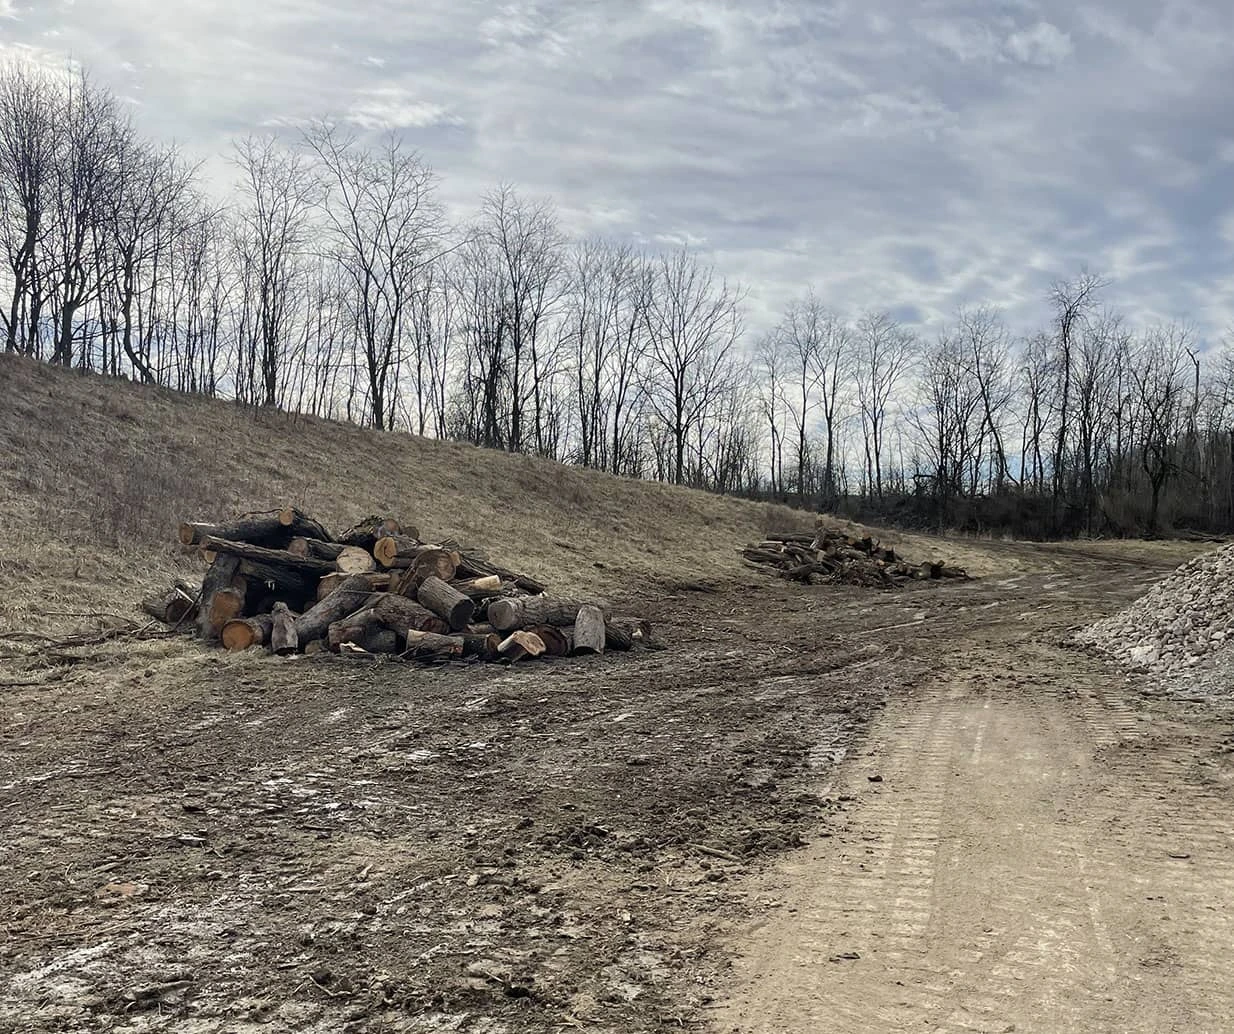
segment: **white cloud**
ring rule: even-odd
[[[351,105],[346,114],[346,119],[363,129],[376,130],[423,128],[434,126],[456,126],[461,124],[461,120],[441,105],[417,99],[400,87],[384,87],[366,91]]]
[[[1027,64],[1042,67],[1056,66],[1066,60],[1074,50],[1070,36],[1049,22],[1041,21],[1030,28],[1014,32],[1006,39],[1005,50],[1014,60]]]

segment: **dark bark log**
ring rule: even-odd
[[[573,651],[573,637],[572,630],[549,625],[537,625],[526,630],[538,636],[545,645],[547,655],[555,657],[569,657]]]
[[[370,653],[377,654],[399,652],[402,638],[394,629],[388,627],[374,609],[368,608],[331,624],[327,633],[327,647],[334,652],[340,652],[347,643]]]
[[[231,583],[238,573],[239,559],[232,556],[224,556],[216,559],[211,565],[203,581],[197,620],[200,636],[209,641],[216,640],[226,620],[239,616],[239,611],[232,613],[215,625],[214,620],[213,599],[220,592],[236,593]],[[241,607],[244,599],[240,599]]]
[[[601,654],[605,651],[606,639],[605,615],[599,607],[588,605],[579,609],[574,625],[574,654]]]
[[[498,659],[500,655],[498,651],[503,638],[495,633],[468,633],[463,636],[464,644],[464,656],[475,656],[487,661],[493,661]]]
[[[378,539],[372,548],[373,557],[384,567],[392,567],[396,560],[413,560],[422,553],[437,547],[423,543],[414,537],[400,534],[384,536]]]
[[[365,578],[372,592],[382,592],[390,590],[392,576],[386,572],[376,572],[354,576],[345,575],[340,572],[335,572],[322,577],[318,583],[316,591],[317,600],[323,599],[351,577],[360,577]]]
[[[406,534],[413,538],[419,538],[418,532],[413,528],[402,528],[393,518],[374,515],[362,519],[351,528],[338,536],[337,541],[347,545],[356,546],[371,551],[380,538],[391,535]]]
[[[652,638],[652,627],[650,622],[639,617],[620,615],[614,615],[608,619],[607,625],[616,629],[619,633],[629,636],[633,642],[650,642]]]
[[[330,532],[321,524],[301,511],[293,507],[285,507],[278,513],[278,520],[283,527],[290,529],[292,535],[328,542],[333,540]],[[229,536],[218,536],[225,538]]]
[[[180,524],[179,533],[180,542],[187,545],[200,544],[207,538],[211,537],[275,549],[285,549],[294,536],[316,539],[328,538],[328,533],[320,524],[302,515],[293,518],[289,524],[283,522],[278,514],[244,516],[218,524],[188,522]]]
[[[305,642],[325,637],[328,629],[331,624],[367,606],[373,593],[367,575],[355,575],[343,580],[334,591],[318,602],[296,620],[296,632],[299,642]]]
[[[503,659],[513,662],[526,658],[536,658],[545,652],[545,644],[536,634],[526,631],[516,631],[498,645],[498,653]]]
[[[301,537],[297,537],[288,544],[288,551],[298,556],[314,558],[331,562],[337,571],[346,574],[366,573],[376,570],[376,562],[369,552],[359,547],[344,545],[340,543],[329,543]]]
[[[464,656],[465,640],[463,636],[449,636],[412,630],[407,633],[405,648],[402,654],[404,658],[423,660],[456,658]]]
[[[605,623],[605,646],[607,650],[627,651],[633,648],[634,640],[629,631],[611,623]]]
[[[547,591],[546,586],[530,576],[515,573],[474,555],[463,552],[457,565],[457,577],[474,577],[497,576],[504,581],[513,582],[517,587],[530,594],[537,595]]]
[[[274,619],[271,614],[262,614],[253,617],[233,619],[224,625],[221,632],[221,640],[224,647],[230,651],[241,651],[255,647],[264,646],[269,643]]]
[[[299,639],[296,629],[296,615],[292,613],[285,603],[279,602],[274,605],[272,612],[273,625],[270,638],[271,649],[276,654],[282,656],[298,652],[299,646]]]
[[[390,593],[374,594],[366,606],[375,611],[382,623],[395,631],[403,638],[409,630],[446,634],[451,631],[449,624],[440,617],[419,604],[401,595]]]
[[[211,536],[202,541],[203,547],[220,555],[229,555],[254,562],[322,575],[333,571],[335,566],[331,562],[310,557],[301,557],[282,549],[271,549],[242,542],[232,541]]]
[[[176,585],[166,592],[146,598],[141,604],[141,609],[154,618],[170,626],[178,626],[182,621],[191,620],[197,609],[197,592],[190,592],[186,586]]]
[[[421,583],[416,591],[416,600],[439,616],[446,620],[452,630],[457,631],[465,629],[470,622],[476,607],[470,598],[437,577],[429,576]]]
[[[506,586],[498,576],[489,576],[481,578],[453,581],[449,583],[457,590],[470,598],[477,603],[484,600],[507,593]],[[511,582],[508,588],[508,594],[512,595],[517,591]]]
[[[599,603],[587,601],[541,597],[498,598],[490,602],[487,609],[487,619],[501,632],[541,624],[547,624],[563,627],[573,625],[582,606],[594,605],[604,609]]]

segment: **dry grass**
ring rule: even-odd
[[[262,411],[74,372],[0,356],[0,439],[8,445],[0,462],[0,580],[7,586],[0,608],[0,625],[70,625],[72,614],[103,611],[132,615],[135,599],[193,568],[174,548],[174,528],[181,519],[212,519],[294,503],[339,528],[368,512],[387,512],[416,524],[426,536],[448,536],[483,548],[495,559],[534,573],[560,592],[590,587],[618,599],[637,596],[640,582],[722,581],[745,576],[737,549],[766,530],[801,526],[805,516],[789,509],[724,498],[456,444],[364,430],[350,425]]]

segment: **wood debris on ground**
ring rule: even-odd
[[[747,564],[759,570],[770,567],[777,576],[808,584],[846,584],[889,589],[914,580],[963,579],[968,577],[964,570],[937,560],[920,563],[910,562],[869,535],[856,537],[820,520],[814,533],[769,534],[763,541],[746,546],[741,552]]]
[[[210,565],[199,588],[183,581],[142,601],[144,611],[170,627],[195,630],[201,638],[235,652],[258,647],[279,655],[326,653],[434,662],[462,659],[509,662],[545,656],[562,657],[652,646],[650,625],[644,619],[615,614],[603,600],[550,597],[537,579],[505,569],[451,540],[425,541],[418,529],[381,515],[366,517],[338,536],[298,509],[290,508],[263,514],[248,514],[221,525],[191,521],[180,525],[179,538],[185,550],[203,557]]]

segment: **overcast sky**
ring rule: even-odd
[[[209,0],[0,0],[0,49],[61,63],[71,56],[131,103],[145,130],[210,161],[212,176],[226,177],[222,156],[233,137],[323,114],[405,133],[441,176],[443,195],[461,217],[499,180],[554,198],[569,229],[668,244],[689,240],[749,289],[754,326],[809,284],[841,312],[882,306],[913,322],[935,323],[965,303],[998,303],[1018,332],[1047,317],[1044,296],[1052,279],[1087,267],[1114,280],[1108,302],[1141,321],[1188,317],[1213,342],[1234,322],[1234,117],[1234,4],[1226,0],[745,0],[551,0],[505,3],[458,0]]]

